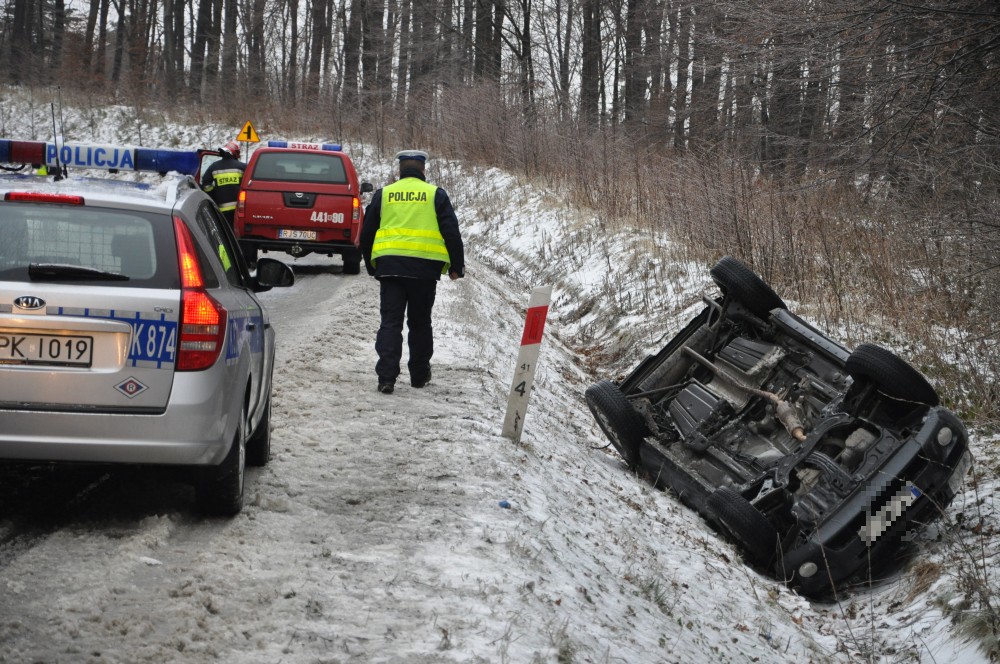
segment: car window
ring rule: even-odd
[[[242,257],[238,245],[232,232],[228,227],[228,222],[224,219],[211,202],[205,201],[200,205],[197,215],[197,222],[211,243],[215,255],[221,265],[230,284],[236,287],[248,288],[246,272],[241,263]]]
[[[4,203],[0,208],[0,273],[14,274],[26,269],[31,264],[49,264],[78,266],[127,276],[130,280],[115,283],[122,285],[138,282],[145,287],[152,285],[163,286],[176,276],[176,265],[171,265],[173,240],[169,230],[169,217],[150,213],[86,206],[53,205],[33,203]]]
[[[288,152],[268,152],[259,154],[251,177],[255,180],[286,181],[293,182],[310,182],[324,184],[347,184],[348,180],[343,160],[336,155]]]

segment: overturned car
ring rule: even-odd
[[[781,298],[743,262],[725,256],[710,271],[723,296],[704,299],[707,307],[658,353],[647,357],[621,381],[602,380],[586,389],[586,400],[598,424],[630,468],[643,473],[660,488],[668,488],[738,544],[749,562],[812,597],[824,596],[846,583],[861,580],[895,560],[916,528],[939,517],[959,489],[970,463],[967,432],[960,419],[939,404],[937,392],[917,370],[884,348],[864,343],[852,352],[788,310]]]

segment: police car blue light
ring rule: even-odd
[[[338,144],[314,143],[279,141],[268,141],[264,143],[264,147],[277,148],[310,149],[333,151],[339,152],[342,151],[342,145]]]
[[[135,170],[144,170],[162,172],[174,171],[184,174],[196,174],[199,163],[197,151],[188,151],[140,148],[135,148]]]
[[[50,167],[84,168],[110,170],[151,171],[163,173],[172,171],[192,175],[197,172],[199,160],[197,151],[174,150],[124,146],[92,144],[56,143],[0,139],[0,163],[16,163],[45,164]]]

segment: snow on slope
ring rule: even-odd
[[[742,565],[735,550],[678,502],[628,473],[595,426],[581,395],[591,380],[574,348],[628,339],[634,357],[657,347],[684,322],[708,282],[706,265],[662,266],[642,259],[649,270],[633,270],[641,254],[634,237],[594,235],[599,221],[500,171],[432,160],[429,179],[450,189],[463,224],[470,261],[467,279],[439,286],[433,383],[420,391],[407,386],[404,375],[394,396],[375,393],[373,340],[378,323],[376,283],[365,277],[315,274],[300,260],[300,285],[262,295],[275,315],[281,345],[274,394],[274,458],[266,468],[249,473],[249,506],[233,521],[199,520],[181,503],[129,520],[72,522],[0,570],[0,661],[104,662],[718,662],[987,661],[972,641],[948,626],[938,596],[959,598],[947,573],[917,594],[910,575],[869,593],[853,593],[838,604],[813,604]],[[530,287],[553,282],[553,302],[521,445],[499,437]],[[220,143],[228,128],[154,125],[127,139],[120,109],[97,109],[68,118],[103,132],[93,140],[190,147]],[[350,147],[363,177],[380,186],[390,179],[392,162],[362,145]],[[329,280],[330,290],[319,297],[318,280]],[[951,512],[966,511],[972,496]]]

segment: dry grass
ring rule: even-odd
[[[708,266],[727,253],[745,261],[799,310],[849,345],[874,341],[899,353],[928,375],[946,403],[970,423],[991,427],[1000,426],[1000,392],[993,377],[1000,373],[1000,307],[994,294],[1000,289],[1000,276],[985,268],[983,231],[971,236],[954,210],[962,203],[932,193],[919,197],[885,193],[877,197],[833,179],[792,181],[765,176],[753,165],[722,153],[678,153],[637,136],[558,125],[528,124],[503,104],[484,101],[501,97],[497,90],[465,88],[440,101],[438,115],[414,131],[416,142],[447,154],[503,168],[569,190],[570,202],[594,210],[599,221],[593,232],[624,231],[645,239],[658,265],[691,261]],[[988,205],[979,205],[977,219],[989,214]]]

